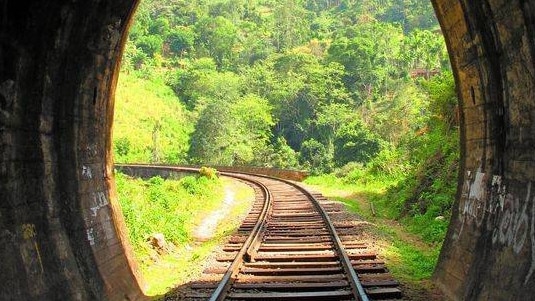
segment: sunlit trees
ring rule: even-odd
[[[228,102],[221,98],[210,100],[201,112],[192,136],[191,147],[189,153],[194,162],[205,164],[213,164],[234,165],[247,164],[259,158],[255,158],[256,154],[263,152],[267,145],[271,136],[270,129],[273,124],[270,105],[266,100],[254,95],[246,95],[233,101]]]
[[[340,37],[334,41],[329,49],[329,60],[341,63],[345,68],[345,72],[344,81],[348,89],[354,96],[356,102],[360,104],[370,100],[378,94],[384,94],[388,93],[390,81],[401,78],[402,71],[400,68],[400,53],[403,34],[400,27],[388,24],[374,22],[355,26],[349,29],[345,36]]]
[[[449,63],[445,44],[442,38],[436,33],[426,30],[419,30],[417,29],[410,33],[404,40],[403,50],[402,54],[403,58],[409,65],[410,69],[421,68],[429,71],[432,70],[439,70],[443,68],[447,68]]]
[[[338,166],[342,166],[350,162],[354,162],[365,163],[371,160],[381,149],[381,142],[380,138],[365,127],[362,123],[357,120],[342,125],[340,129],[336,132],[334,140],[334,155],[336,158],[336,163]]]
[[[189,51],[194,49],[195,33],[190,27],[180,26],[170,30],[166,40],[168,44],[171,51],[181,56],[185,55]]]
[[[309,168],[315,172],[325,172],[352,162],[365,166],[385,149],[400,150],[406,138],[426,127],[429,112],[444,111],[438,107],[451,107],[451,103],[431,104],[422,88],[428,87],[419,80],[410,77],[412,69],[444,70],[448,68],[445,47],[430,5],[414,0],[373,0],[363,1],[341,0],[147,0],[141,3],[126,46],[123,60],[124,72],[131,76],[171,87],[178,103],[185,105],[186,115],[172,124],[189,123],[189,143],[172,153],[169,143],[171,135],[165,132],[170,121],[159,118],[149,122],[145,120],[137,122],[153,138],[152,152],[158,160],[186,161],[185,152],[190,163],[231,164],[252,164],[266,166]],[[135,139],[117,134],[116,149],[122,159],[136,151]]]
[[[208,56],[212,57],[215,61],[219,69],[226,67],[228,67],[233,58],[234,54],[233,49],[237,41],[237,28],[231,21],[221,16],[218,16],[214,18],[206,17],[197,22],[195,26],[199,45],[199,52]]]
[[[308,40],[310,34],[310,30],[308,16],[309,12],[303,6],[300,0],[282,0],[277,2],[273,10],[273,25],[272,29],[274,45],[278,51],[282,51],[287,50],[299,45]]]

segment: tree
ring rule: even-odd
[[[332,165],[332,159],[333,157],[332,150],[328,149],[325,145],[313,139],[308,139],[302,143],[300,151],[300,160],[301,164],[310,169],[311,173],[315,174],[319,174],[331,171]]]
[[[237,121],[232,116],[230,107],[226,104],[224,100],[218,99],[214,99],[207,104],[202,112],[195,126],[194,132],[192,133],[189,152],[189,156],[194,163],[232,165],[233,161],[232,153],[233,151],[231,147],[235,144],[233,140],[236,138],[237,126]]]
[[[269,39],[269,32],[254,22],[248,21],[242,21],[240,24],[238,38],[238,42],[235,48],[238,55],[238,60],[235,61],[239,65],[252,65],[256,62],[260,61],[261,62],[269,57],[269,55],[275,50]]]
[[[432,6],[430,1],[412,0],[394,0],[387,4],[384,10],[378,14],[378,19],[384,22],[388,22],[401,24],[405,32],[408,33],[415,29],[432,29],[438,26],[438,23]]]
[[[282,0],[275,8],[273,12],[274,18],[273,31],[274,45],[279,52],[290,49],[302,43],[308,39],[310,35],[310,28],[307,10],[302,5],[302,1],[288,0]]]
[[[237,163],[246,164],[250,163],[254,160],[258,161],[257,154],[261,153],[266,149],[271,137],[271,128],[274,124],[272,116],[272,108],[267,100],[253,94],[249,94],[239,98],[233,105],[232,110],[233,117],[238,121],[238,130],[237,134],[240,138],[237,142],[240,146],[240,152],[235,152],[233,155],[235,159],[239,159]]]
[[[188,27],[180,26],[170,31],[167,37],[167,42],[171,51],[182,56],[190,50],[192,50],[194,45],[195,39],[195,34],[193,30]]]
[[[411,69],[420,68],[427,70],[438,70],[448,66],[449,62],[447,56],[447,52],[445,42],[442,35],[426,30],[414,30],[404,39],[403,46],[403,59]]]
[[[323,142],[326,144],[331,145],[333,144],[335,135],[338,131],[344,124],[349,123],[353,119],[357,118],[354,107],[353,109],[347,104],[332,103],[327,105],[323,106],[318,110],[315,124],[316,126],[318,140]]]
[[[207,52],[207,55],[213,58],[217,65],[219,70],[229,66],[230,61],[233,59],[233,49],[237,41],[237,29],[233,23],[227,19],[221,16],[219,16],[214,18],[206,17],[199,21],[195,26],[199,45],[203,50]]]
[[[164,16],[160,16],[153,21],[149,23],[148,32],[148,34],[152,35],[156,35],[162,37],[164,37],[168,35],[170,30],[170,24],[169,20],[165,17]]]
[[[298,155],[287,143],[284,137],[278,137],[272,140],[271,144],[266,145],[266,148],[260,151],[252,163],[258,166],[263,166],[279,168],[299,168]]]
[[[270,131],[273,122],[271,114],[271,107],[267,101],[255,95],[250,94],[231,100],[227,100],[220,98],[209,100],[206,106],[202,111],[192,136],[190,155],[196,163],[232,165],[247,164],[255,160],[256,154],[263,153],[271,136]]]
[[[422,115],[430,110],[424,100],[426,96],[408,75],[411,67],[440,68],[448,64],[441,35],[431,30],[437,25],[429,4],[418,0],[209,0],[148,0],[140,5],[125,48],[125,66],[132,75],[171,86],[176,95],[175,101],[184,104],[195,127],[190,152],[194,160],[238,164],[252,163],[270,166],[297,166],[296,158],[315,171],[328,171],[332,166],[335,153],[336,165],[355,160],[364,162],[374,155],[373,147],[384,139],[398,148],[407,132],[417,132],[426,122]],[[160,160],[183,160],[183,147],[171,154],[168,142],[173,139],[164,132],[169,120],[160,119],[162,128],[155,132],[156,141],[162,145]],[[425,23],[425,30],[414,29]],[[282,162],[285,157],[291,158],[289,163]]]
[[[388,93],[389,82],[393,79],[401,77],[399,56],[401,49],[401,43],[403,36],[401,28],[393,25],[374,22],[355,26],[349,35],[351,37],[340,37],[334,41],[328,51],[329,55],[328,60],[337,62],[343,65],[346,73],[344,77],[344,81],[349,91],[352,92],[357,104],[361,104],[367,101],[371,101],[377,94],[384,94]]]
[[[218,73],[216,64],[212,58],[205,57],[186,62],[182,69],[178,69],[170,75],[168,81],[175,92],[186,105],[190,109],[195,109],[200,99],[205,98],[216,98],[220,97],[227,98],[237,98],[240,84],[238,76],[232,72]]]
[[[146,36],[142,36],[137,40],[136,45],[141,51],[149,57],[154,57],[156,53],[161,53],[163,44],[163,40],[161,36],[157,35],[148,35]]]
[[[372,159],[375,155],[379,153],[381,144],[380,139],[369,131],[361,122],[356,120],[352,122],[344,125],[337,131],[334,141],[334,160],[337,166],[342,166],[350,162],[356,162],[365,163]]]

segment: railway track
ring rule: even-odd
[[[378,260],[375,254],[355,236],[357,230],[351,225],[332,223],[329,216],[338,210],[321,195],[312,194],[292,182],[260,176],[230,173],[221,173],[245,182],[253,187],[257,196],[253,208],[236,233],[223,248],[223,252],[217,256],[217,264],[206,269],[201,280],[191,284],[190,290],[185,296],[185,300],[376,300],[384,300],[401,298],[398,282],[393,279],[382,261]]]

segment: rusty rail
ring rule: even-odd
[[[252,257],[253,249],[259,242],[261,238],[261,234],[265,226],[266,221],[266,217],[271,207],[271,195],[269,190],[263,183],[252,181],[251,179],[242,177],[231,173],[223,172],[220,174],[227,176],[243,180],[254,184],[260,187],[264,195],[264,206],[256,224],[234,260],[223,277],[215,291],[213,293],[209,300],[212,301],[217,301],[224,300],[235,276],[239,273],[239,269],[244,261],[250,261]]]
[[[235,178],[246,182],[255,187],[257,197],[254,209],[244,221],[236,238],[230,240],[217,260],[224,263],[205,270],[206,275],[222,274],[221,278],[207,278],[191,284],[192,290],[185,300],[208,300],[215,301],[228,299],[253,300],[353,300],[363,301],[400,298],[402,292],[396,287],[400,284],[390,276],[382,261],[377,260],[375,253],[368,251],[354,235],[341,228],[342,240],[325,209],[315,196],[298,183],[274,177],[243,172],[220,172],[221,175]],[[150,169],[168,174],[169,171],[186,172],[198,172],[200,169],[163,166],[129,166],[133,168]],[[276,200],[270,190],[276,191]],[[346,248],[354,251],[348,255]],[[359,275],[365,278],[361,282]]]
[[[286,180],[280,179],[280,180],[297,188],[311,199],[314,203],[326,222],[332,238],[335,243],[335,247],[338,253],[341,258],[341,262],[347,275],[353,292],[356,300],[365,301],[370,301],[359,279],[357,274],[354,269],[340,238],[336,231],[336,230],[328,215],[319,202],[310,192],[300,185]]]
[[[355,300],[364,301],[370,301],[354,269],[334,226],[331,221],[328,215],[322,207],[318,200],[306,189],[300,185],[288,180],[273,177],[265,175],[257,175],[242,172],[241,174],[266,178],[283,182],[296,188],[308,197],[314,204],[322,216],[326,223],[329,231],[334,243],[335,248],[341,259],[341,263],[348,278]],[[263,189],[268,189],[262,183],[255,181],[251,181],[248,177],[248,180],[258,185],[262,185]],[[226,176],[236,177],[236,173],[225,173]],[[256,237],[261,233],[258,231],[251,234]],[[243,246],[248,250],[254,245]],[[224,299],[217,299],[211,298],[210,301],[222,300]],[[239,255],[240,263],[242,259]],[[251,259],[253,256],[249,256]]]

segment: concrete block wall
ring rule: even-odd
[[[200,167],[185,166],[179,167],[181,166],[172,167],[152,165],[134,164],[116,164],[115,168],[124,173],[134,177],[148,178],[158,176],[165,178],[181,178],[192,173],[197,173]],[[237,166],[213,166],[217,171],[224,172],[252,173],[270,176],[295,181],[303,181],[308,175],[308,173],[303,171],[269,168],[259,167]]]

